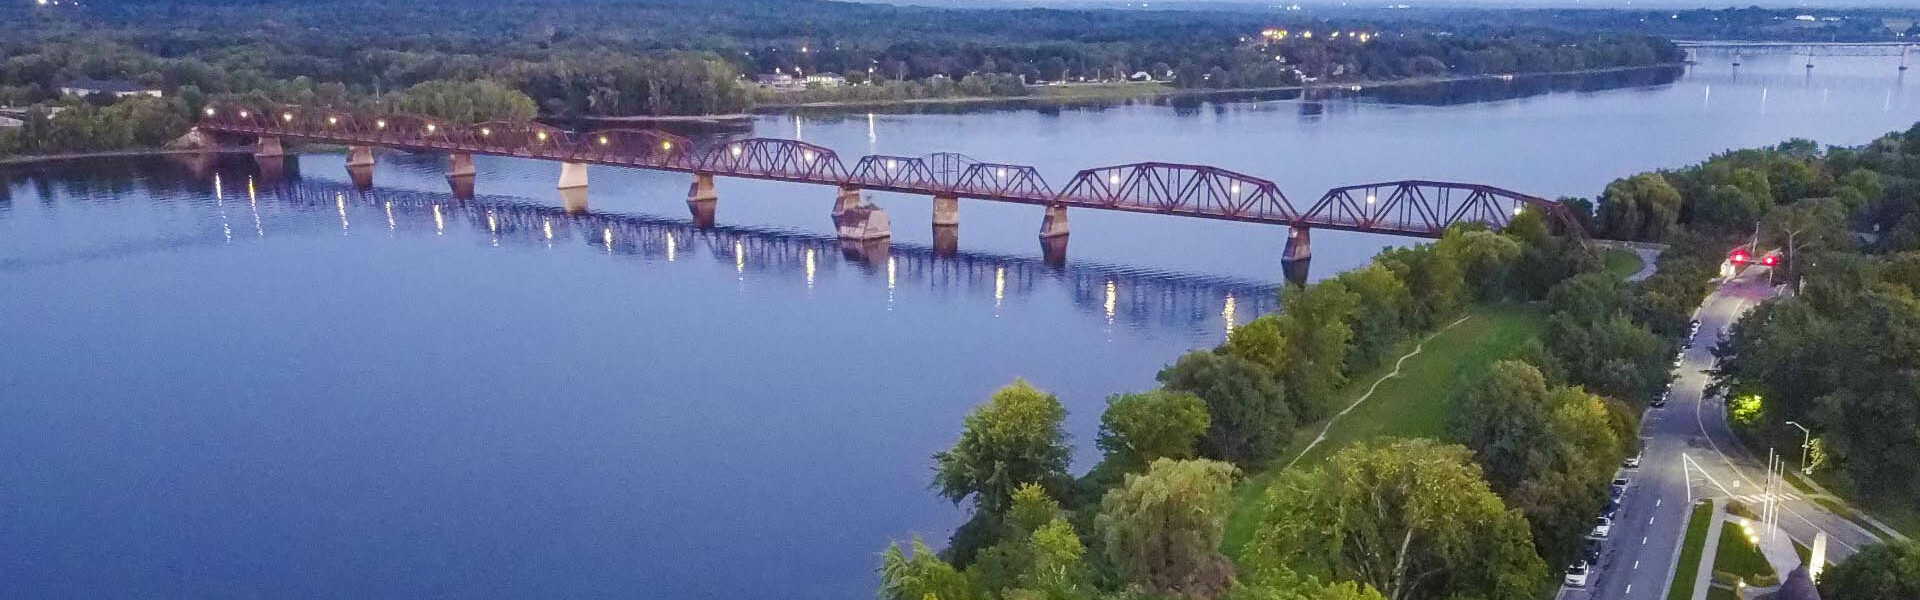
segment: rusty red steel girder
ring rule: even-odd
[[[984,162],[956,153],[940,153],[924,156],[864,155],[849,170],[832,149],[796,140],[768,138],[735,139],[698,146],[690,139],[657,130],[621,128],[574,132],[534,122],[489,122],[470,125],[411,115],[365,115],[308,107],[226,104],[209,106],[198,127],[213,132],[343,144],[521,157],[816,184],[886,191],[1416,236],[1437,238],[1452,224],[1477,221],[1499,229],[1526,208],[1540,209],[1558,229],[1585,239],[1587,234],[1569,209],[1558,202],[1481,184],[1410,180],[1333,188],[1303,211],[1292,203],[1273,181],[1217,167],[1161,162],[1145,162],[1081,170],[1058,192],[1031,166]]]

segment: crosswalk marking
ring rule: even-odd
[[[1734,496],[1733,499],[1746,503],[1753,504],[1762,503],[1766,502],[1770,499],[1782,501],[1798,501],[1803,499],[1796,494],[1788,493],[1779,493],[1777,494],[1754,494]]]

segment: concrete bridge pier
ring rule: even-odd
[[[715,223],[715,217],[717,205],[717,195],[712,174],[696,172],[690,185],[687,200],[688,207],[696,227],[704,229],[713,227]]]
[[[285,156],[285,151],[280,138],[276,137],[261,136],[258,140],[255,153],[256,158],[265,159],[279,159]]]
[[[932,223],[936,228],[958,226],[958,196],[937,194],[933,198],[933,212]]]
[[[371,165],[349,165],[347,168],[350,178],[351,183],[356,190],[363,191],[373,188],[374,170]]]
[[[936,257],[952,257],[957,254],[958,238],[958,226],[944,225],[935,225],[933,228],[934,240],[933,246]]]
[[[451,153],[450,158],[450,164],[447,177],[473,177],[477,173],[471,153]],[[584,172],[581,177],[584,183]]]
[[[1066,263],[1068,236],[1064,235],[1040,238],[1043,262],[1049,266],[1062,269]]]
[[[1047,206],[1039,234],[1041,238],[1053,238],[1058,237],[1063,238],[1069,234],[1067,214],[1067,207],[1061,203]]]
[[[450,175],[448,179],[453,195],[456,200],[471,200],[475,194],[475,176],[454,176]]]
[[[559,192],[564,210],[571,214],[578,214],[585,213],[588,209],[588,195],[586,186],[562,187]]]
[[[368,146],[350,146],[346,164],[348,168],[363,167],[372,167],[375,163],[374,153],[372,147]]]
[[[890,238],[881,238],[869,240],[853,240],[844,238],[839,241],[842,252],[843,258],[852,263],[862,266],[864,270],[871,271],[880,266],[885,264],[890,253]]]
[[[563,162],[557,188],[561,189],[584,188],[588,187],[588,172],[586,163],[568,162]]]
[[[1296,225],[1290,227],[1287,241],[1282,258],[1283,262],[1308,261],[1312,255],[1310,233],[1310,229],[1303,226]]]
[[[867,241],[890,238],[890,221],[884,210],[869,203],[860,205],[838,212],[833,218],[838,236],[841,240]]]
[[[859,187],[843,186],[838,189],[835,203],[829,214],[835,218],[837,223],[840,216],[848,211],[861,207],[864,203],[861,197]]]

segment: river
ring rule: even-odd
[[[715,229],[690,226],[684,175],[595,167],[584,217],[561,211],[553,163],[480,157],[476,199],[454,201],[442,176],[445,157],[381,154],[372,192],[355,192],[336,152],[294,157],[284,188],[255,180],[251,159],[126,158],[9,167],[0,187],[0,456],[0,598],[871,598],[878,551],[917,532],[937,547],[966,514],[929,491],[931,454],[952,444],[966,412],[1016,376],[1059,395],[1068,408],[1076,470],[1092,466],[1097,420],[1107,395],[1151,387],[1156,369],[1276,305],[1284,229],[1247,224],[1077,210],[1065,266],[1041,260],[1038,207],[963,201],[957,256],[934,253],[927,199],[874,194],[894,220],[890,247],[850,257],[830,236],[831,188],[721,179]],[[1080,168],[1149,160],[1210,164],[1272,179],[1297,202],[1337,185],[1415,178],[1487,183],[1542,196],[1594,196],[1611,179],[1645,169],[1682,166],[1719,151],[1801,137],[1854,145],[1920,120],[1920,103],[1890,58],[1825,58],[1809,73],[1794,56],[1755,54],[1736,69],[1727,53],[1701,52],[1699,64],[1666,74],[1591,76],[1046,107],[1000,105],[756,116],[756,135],[805,138],[850,156],[955,151],[985,160],[1036,165],[1057,187]],[[1361,264],[1381,248],[1414,240],[1328,231],[1315,235],[1315,279]]]

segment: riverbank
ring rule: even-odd
[[[1313,90],[1339,90],[1350,91],[1483,81],[1510,81],[1562,76],[1593,75],[1679,67],[1686,63],[1664,63],[1653,65],[1560,71],[1524,74],[1505,74],[1447,77],[1422,77],[1380,81],[1362,81],[1307,85],[1212,89],[1174,88],[1162,82],[1133,82],[1029,87],[1041,92],[1007,96],[976,96],[874,100],[844,100],[763,104],[750,109],[755,113],[776,113],[800,109],[845,108],[927,105],[952,105],[1009,102],[1143,99],[1181,96],[1204,98],[1221,95],[1259,93],[1302,92]]]
[[[222,147],[194,149],[138,149],[47,155],[36,155],[5,157],[0,157],[0,166],[10,166],[76,160],[102,158],[172,155],[245,153],[253,151],[251,147],[237,146],[226,146]]]

